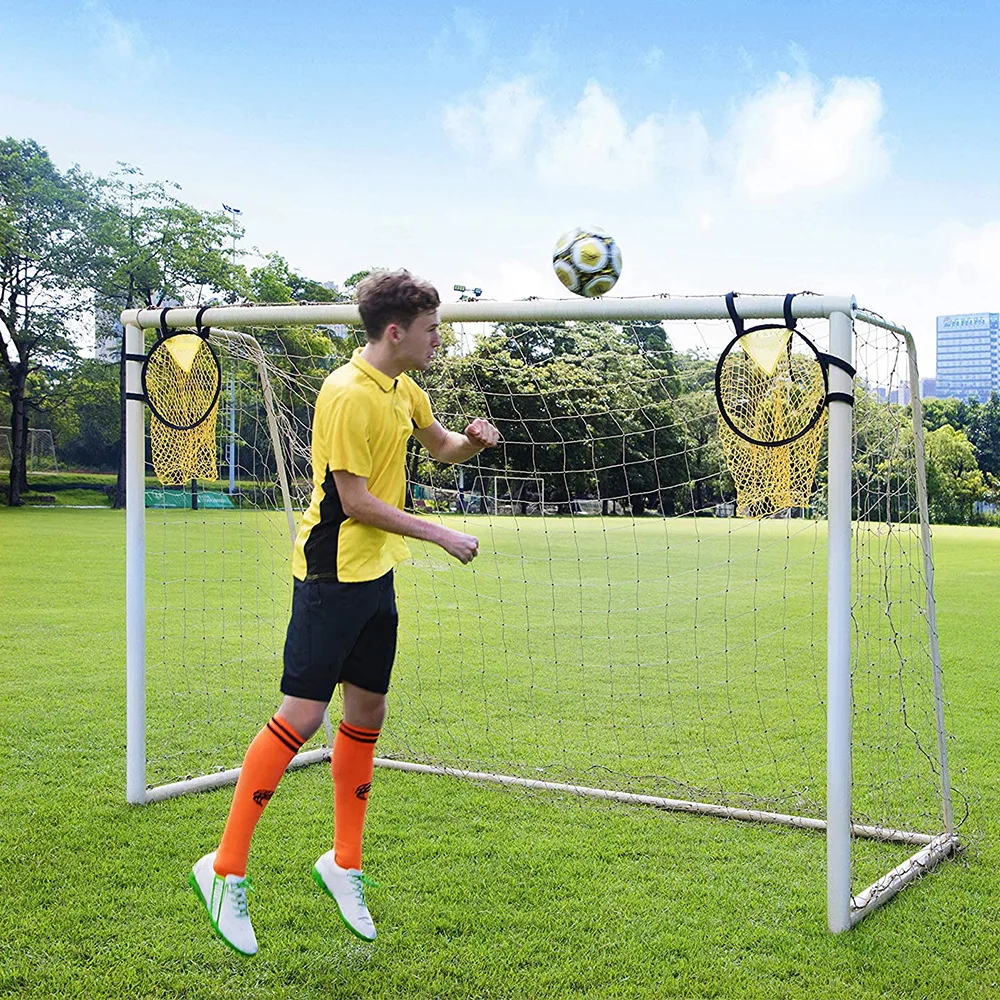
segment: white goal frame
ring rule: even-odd
[[[28,443],[27,472],[39,471],[34,467],[39,455],[51,454],[53,471],[58,473],[59,469],[51,428],[32,428],[28,427]],[[13,459],[13,449],[12,428],[8,426],[0,426],[0,440],[6,444],[0,447],[0,461],[5,454],[8,468]]]
[[[942,826],[933,834],[852,824],[852,467],[853,377],[837,364],[830,367],[829,439],[827,630],[827,820],[591,788],[378,758],[380,766],[561,791],[682,811],[824,830],[827,838],[827,908],[829,929],[836,933],[850,928],[922,874],[960,849],[953,822],[933,584],[918,373],[913,338],[907,330],[857,307],[854,297],[798,294],[790,308],[796,318],[828,319],[830,354],[851,365],[854,317],[904,337],[908,350],[916,460],[916,490],[920,514],[929,650],[932,661]],[[144,406],[140,374],[145,351],[144,330],[159,327],[162,310],[128,310],[121,315],[126,332],[127,589],[127,799],[135,804],[235,781],[238,769],[179,783],[188,787],[147,790],[145,780],[145,589]],[[473,301],[442,304],[439,317],[446,322],[491,322],[729,320],[727,305],[723,296],[672,298],[661,296],[631,299],[585,299],[506,302]],[[299,324],[358,324],[359,314],[355,305],[317,304],[313,305],[233,306],[170,309],[165,320],[169,327],[193,328],[197,319],[216,337],[237,337],[254,346],[253,337],[226,331],[229,326]],[[855,897],[851,891],[851,836],[865,837],[914,845],[917,852]],[[740,295],[739,312],[743,319],[784,320],[784,296]],[[329,757],[329,747],[299,755],[296,764]],[[282,451],[273,415],[268,416],[276,455]],[[294,537],[294,514],[283,482],[290,531]],[[270,392],[261,363],[266,396]]]

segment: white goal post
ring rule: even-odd
[[[55,472],[59,471],[52,430],[45,428],[29,428],[28,433],[26,463],[28,472],[50,471]],[[8,468],[13,459],[13,444],[11,426],[0,426],[0,468]]]
[[[825,697],[825,787],[819,808],[781,809],[735,803],[724,789],[716,798],[677,797],[577,781],[560,781],[451,762],[404,758],[402,753],[378,758],[383,766],[712,815],[825,831],[827,847],[827,910],[829,930],[843,932],[960,847],[953,815],[934,596],[916,352],[910,332],[858,307],[852,296],[796,295],[791,308],[796,319],[814,321],[825,336],[828,353],[851,366],[855,356],[856,323],[896,337],[907,370],[895,374],[908,384],[911,397],[914,509],[907,513],[919,551],[919,605],[905,626],[921,645],[920,666],[926,665],[926,720],[933,747],[920,750],[928,758],[938,811],[929,829],[856,821],[853,802],[860,789],[855,785],[852,728],[856,715],[852,671],[863,677],[864,636],[857,631],[881,612],[864,610],[865,592],[854,579],[857,538],[870,530],[855,523],[861,513],[854,487],[855,408],[847,401],[876,383],[864,385],[836,364],[829,369],[829,427],[826,448],[825,511]],[[145,417],[140,374],[149,332],[161,324],[161,310],[130,310],[121,315],[126,330],[127,384],[127,666],[128,802],[138,804],[234,781],[239,769],[212,764],[210,773],[151,788],[146,769],[146,643],[148,630]],[[257,367],[284,513],[286,540],[303,501],[287,474],[294,430],[283,424],[268,377],[268,358],[249,329],[359,323],[356,305],[230,306],[170,309],[162,319],[169,328],[193,328],[197,317],[215,342],[241,348],[244,360]],[[442,322],[485,325],[556,324],[666,325],[730,320],[724,296],[672,298],[659,296],[635,299],[476,301],[441,305]],[[510,484],[537,483],[539,513],[560,501],[550,483],[567,468],[567,444],[562,442],[562,470],[481,468],[479,475],[495,508],[513,500]],[[910,845],[918,850],[860,892],[852,894],[852,842],[856,837]],[[741,295],[737,303],[742,319],[783,320],[785,297]],[[803,794],[783,789],[761,803],[803,801]],[[328,746],[302,753],[296,764],[329,757]],[[872,629],[898,628],[889,612]],[[887,547],[904,545],[889,531],[878,544]],[[701,788],[700,781],[683,779],[675,786]],[[680,514],[704,514],[697,501]],[[594,564],[578,555],[580,575]],[[592,457],[590,471],[601,473],[601,460]],[[629,447],[628,430],[621,431],[622,448]],[[900,732],[912,728],[904,712]],[[581,624],[580,645],[591,637]],[[663,584],[669,583],[670,569],[664,569]],[[581,427],[591,417],[580,411]]]

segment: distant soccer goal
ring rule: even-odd
[[[911,335],[844,297],[741,295],[737,319],[771,324],[776,332],[733,362],[736,381],[720,382],[724,359],[738,349],[731,304],[720,297],[457,303],[441,307],[442,320],[459,326],[458,348],[421,377],[440,421],[453,429],[483,415],[498,426],[503,440],[461,469],[440,465],[414,446],[407,458],[410,509],[479,536],[480,556],[465,568],[432,546],[411,543],[413,559],[396,570],[401,632],[387,722],[377,748],[381,766],[590,801],[613,801],[826,832],[828,926],[844,931],[959,847],[948,768],[949,736],[938,649],[916,360]],[[198,484],[233,498],[219,508],[144,509],[142,487],[147,449],[139,372],[156,327],[193,329],[195,309],[125,313],[128,347],[128,801],[139,803],[234,781],[246,745],[275,707],[290,597],[290,539],[311,487],[309,432],[313,401],[325,374],[346,359],[359,316],[352,305],[213,307],[200,315],[222,370],[215,431],[218,482]],[[797,382],[791,328],[808,343],[801,364],[819,363],[822,378]],[[330,749],[315,740],[295,763],[326,758]],[[325,324],[346,324],[347,339],[329,337]],[[913,406],[890,403],[909,385]],[[720,429],[720,398],[734,426]],[[766,429],[768,454],[752,451]]]
[[[29,428],[26,452],[27,472],[58,472],[58,464],[52,430],[43,428]],[[13,460],[13,448],[11,426],[0,426],[0,469],[9,469]]]

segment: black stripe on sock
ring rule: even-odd
[[[378,729],[375,730],[367,729],[349,724],[342,720],[339,724],[339,728],[342,728],[354,735],[363,738],[367,738],[372,737],[377,738],[380,733]]]
[[[293,754],[298,752],[299,746],[296,745],[287,738],[282,731],[273,725],[270,720],[267,724],[267,729],[287,747]]]
[[[368,744],[376,744],[378,736],[360,736],[345,728],[342,723],[337,730],[347,738],[357,742]]]
[[[296,744],[297,748],[300,748],[303,742],[290,726],[275,714],[270,720],[283,732],[290,741]]]

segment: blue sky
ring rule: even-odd
[[[601,225],[617,236],[625,261],[619,294],[813,290],[847,294],[911,327],[919,338],[922,370],[933,370],[933,319],[939,313],[1000,309],[1000,3],[767,2],[471,3],[143,2],[119,0],[0,0],[7,66],[0,83],[0,132],[39,140],[59,163],[107,174],[120,159],[141,167],[149,178],[178,181],[184,197],[202,207],[238,206],[247,229],[244,246],[278,251],[313,278],[339,280],[364,265],[407,266],[449,290],[455,282],[478,285],[495,298],[562,294],[548,263],[558,233],[577,225]]]

